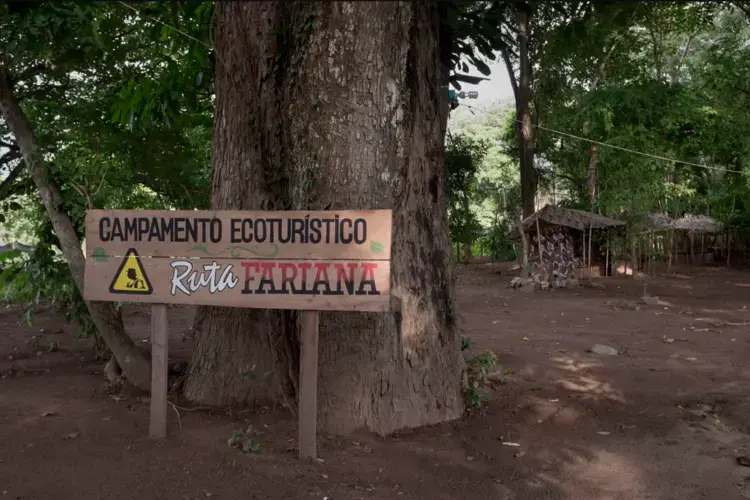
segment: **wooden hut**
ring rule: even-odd
[[[539,275],[534,279],[543,282],[547,282],[552,286],[564,287],[581,276],[579,269],[585,268],[584,275],[590,275],[592,247],[591,243],[593,231],[609,230],[611,228],[626,225],[623,221],[589,212],[552,205],[548,205],[520,222],[528,243],[528,261],[533,268],[533,272]],[[518,229],[513,233],[518,238]]]

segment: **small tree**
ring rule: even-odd
[[[445,185],[450,233],[452,242],[461,246],[471,246],[482,232],[482,227],[471,206],[477,195],[477,174],[489,148],[486,142],[459,135],[449,137],[445,154]],[[464,260],[467,256],[461,256],[459,251],[459,260]]]

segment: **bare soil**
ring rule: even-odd
[[[39,313],[32,327],[24,323],[21,307],[0,308],[0,499],[136,499],[432,499],[750,499],[750,468],[739,466],[735,457],[750,454],[750,327],[750,273],[716,268],[685,269],[680,277],[648,279],[648,292],[662,304],[639,304],[644,282],[623,278],[595,279],[599,287],[529,293],[506,288],[510,273],[497,274],[487,265],[471,265],[460,269],[457,295],[465,333],[471,340],[473,354],[492,349],[511,376],[495,389],[488,407],[459,421],[403,433],[384,439],[365,434],[342,439],[321,435],[320,462],[303,463],[296,459],[295,417],[283,407],[219,412],[190,408],[175,398],[170,409],[170,438],[160,443],[148,439],[148,399],[134,394],[111,394],[103,376],[103,364],[93,359],[89,345],[76,341],[72,327],[50,311]],[[171,359],[190,359],[192,309],[170,308]],[[148,337],[148,308],[126,308],[127,329],[140,340]],[[259,448],[254,454],[227,447],[234,429],[248,429]],[[616,357],[588,352],[597,343],[618,349]]]

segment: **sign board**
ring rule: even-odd
[[[392,210],[248,212],[240,211],[129,211],[89,210],[86,219],[86,265],[84,298],[88,300],[309,310],[387,311],[389,307]]]

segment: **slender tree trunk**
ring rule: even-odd
[[[531,65],[529,59],[530,14],[531,10],[529,6],[521,3],[517,15],[517,22],[519,46],[519,73],[518,90],[516,106],[517,110],[517,136],[519,145],[520,163],[520,178],[522,195],[523,217],[528,217],[535,212],[535,199],[537,187],[536,172],[534,168],[534,133],[532,125],[530,106],[531,100]]]
[[[517,219],[517,226],[521,240],[522,246],[521,262],[522,274],[521,272],[522,277],[528,277],[529,252],[529,248],[528,237],[524,229],[522,222],[522,218]]]
[[[49,217],[75,283],[81,291],[84,284],[85,260],[71,217],[62,209],[62,198],[59,189],[47,174],[47,167],[38,148],[32,126],[14,95],[9,76],[4,69],[0,67],[0,112],[14,136]],[[87,306],[99,333],[113,354],[128,380],[139,388],[146,390],[150,389],[150,367],[149,362],[124,330],[121,314],[110,302],[86,302]]]
[[[588,265],[589,279],[591,279],[592,275],[592,262],[591,258],[592,248],[592,228],[591,224],[589,228],[588,243],[588,249],[587,253],[588,259]]]
[[[587,178],[589,193],[589,197],[592,209],[592,211],[597,202],[597,176],[598,148],[597,144],[591,144],[589,153],[590,157]]]
[[[606,249],[605,268],[605,277],[607,277],[611,275],[610,270],[610,244],[611,232],[608,228],[607,233]]]
[[[694,234],[693,230],[690,230],[689,234],[690,254],[690,265],[693,266],[695,265],[694,244]]]
[[[731,230],[727,230],[727,248],[726,263],[726,267],[729,268],[730,266],[731,257],[732,243],[732,235]]]
[[[667,272],[668,274],[671,270],[673,260],[674,240],[674,233],[672,229],[667,229],[667,240],[665,244],[667,255]]]
[[[213,203],[216,208],[329,209],[393,208],[392,279],[392,311],[386,314],[327,312],[320,315],[319,414],[320,427],[339,434],[366,427],[380,434],[457,418],[463,412],[462,387],[463,369],[450,270],[450,250],[445,211],[443,159],[448,100],[437,90],[444,75],[441,67],[438,5],[433,3],[268,2],[218,3],[217,52],[222,62],[217,69],[217,96],[214,143]],[[298,360],[298,330],[294,313],[202,308],[196,320],[198,340],[186,392],[191,399],[212,404],[242,403],[263,404],[282,396],[294,401]],[[254,366],[260,377],[246,377],[247,370]],[[268,31],[283,27],[282,36],[269,36]]]

